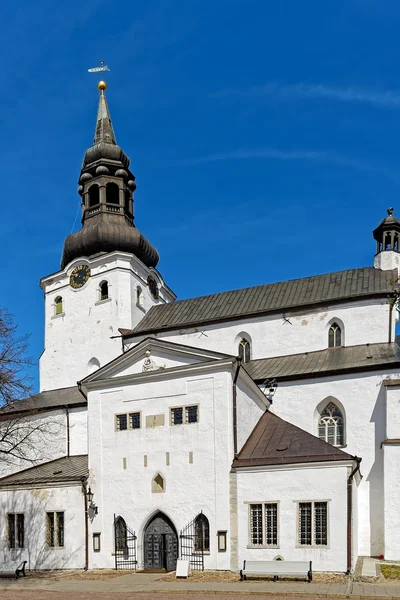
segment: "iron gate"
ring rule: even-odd
[[[184,560],[188,560],[192,569],[195,570],[204,570],[204,544],[199,535],[199,529],[196,525],[199,515],[189,523],[186,526],[180,533],[180,558]]]
[[[137,570],[136,545],[137,536],[126,524],[122,517],[114,515],[114,535],[115,569],[118,570]]]

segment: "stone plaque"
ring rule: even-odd
[[[150,415],[146,416],[146,427],[153,427],[164,426],[165,424],[165,415],[163,414],[159,414],[157,415]]]

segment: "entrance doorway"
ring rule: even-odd
[[[178,556],[178,540],[177,533],[174,526],[170,520],[165,514],[158,512],[150,521],[146,527],[144,534],[144,569],[164,569],[168,571],[176,570],[176,564]]]

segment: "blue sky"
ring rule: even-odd
[[[138,186],[135,196],[136,224],[160,251],[159,271],[180,298],[373,264],[374,244],[371,233],[390,205],[400,208],[399,142],[400,138],[400,106],[399,55],[400,4],[394,0],[175,0],[94,0],[59,2],[41,0],[37,3],[5,0],[0,6],[2,71],[0,103],[2,188],[0,230],[2,305],[13,312],[22,332],[31,334],[31,355],[36,360],[43,348],[43,299],[38,279],[58,270],[64,237],[79,227],[77,181],[84,152],[92,143],[97,105],[97,76],[86,71],[103,60],[110,66],[107,95],[118,142],[130,157]]]

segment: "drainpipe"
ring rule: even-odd
[[[65,406],[66,418],[67,441],[67,455],[69,458],[70,454],[70,424],[69,411],[68,406]]]
[[[87,477],[83,477],[81,481],[82,481],[82,491],[84,498],[85,523],[85,563],[84,570],[87,571],[88,569],[88,564],[89,558],[88,554],[89,550],[89,528],[88,521],[89,517],[88,512],[87,487]]]
[[[362,459],[355,456],[356,466],[350,474],[347,481],[347,574],[350,574],[352,565],[352,502],[353,498],[352,489],[352,485],[354,476],[360,469],[360,464]]]
[[[232,414],[233,422],[233,437],[234,457],[236,458],[238,450],[237,433],[237,381],[241,365],[241,358],[237,356],[236,361],[236,369],[233,381],[232,396],[233,394],[233,416]]]

